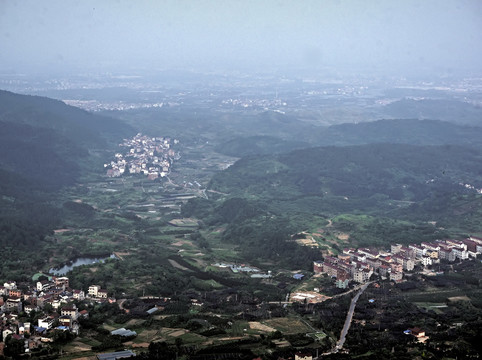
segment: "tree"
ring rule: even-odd
[[[15,339],[12,335],[8,335],[5,341],[5,348],[4,352],[6,356],[11,356],[9,357],[17,358],[20,354],[24,353],[24,340],[20,339]]]
[[[171,360],[176,359],[176,353],[170,349],[168,345],[164,342],[151,342],[149,345],[148,349],[149,359],[158,359]]]

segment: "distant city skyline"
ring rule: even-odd
[[[73,72],[93,70],[130,72],[134,70],[173,69],[244,71],[318,71],[325,68],[339,69],[343,71],[406,74],[482,72],[482,2],[476,0],[418,1],[412,0],[380,1],[307,0],[225,1],[216,0],[116,1],[23,0],[0,2],[0,73],[46,73]]]

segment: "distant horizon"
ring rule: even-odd
[[[404,79],[408,81],[434,81],[448,79],[482,78],[482,69],[449,69],[437,71],[433,69],[429,69],[414,71],[405,71],[401,69],[381,70],[354,68],[347,66],[326,66],[322,68],[310,69],[292,67],[290,68],[272,69],[214,68],[168,67],[161,68],[121,67],[108,67],[78,68],[72,67],[68,69],[54,71],[46,70],[25,69],[21,71],[10,68],[2,68],[0,63],[0,79],[15,78],[25,78],[25,80],[46,79],[72,79],[93,76],[98,79],[109,77],[113,79],[122,77],[136,79],[167,76],[174,78],[179,75],[178,82],[197,76],[238,77],[254,78],[259,77],[274,77],[290,79],[348,79],[352,78],[363,79]]]
[[[136,2],[107,0],[102,2],[88,0],[80,2],[53,0],[38,1],[27,0],[19,2],[1,2],[0,10],[0,74],[70,74],[82,72],[126,72],[154,69],[169,71],[181,69],[199,72],[281,73],[294,74],[324,71],[328,69],[342,73],[378,74],[388,76],[440,76],[455,74],[482,74],[482,68],[482,3],[476,0],[418,1],[414,0],[372,1],[365,3],[349,0],[308,0],[301,2],[292,0],[238,1],[203,0],[194,2],[183,0],[168,0],[157,2],[142,0]]]

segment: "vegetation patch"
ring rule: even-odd
[[[273,328],[279,331],[283,334],[289,334],[308,333],[310,330],[310,328],[300,320],[295,318],[288,318],[287,317],[283,318],[268,319],[264,323],[268,326]]]
[[[190,270],[189,269],[179,264],[179,263],[172,259],[168,259],[169,263],[174,267],[181,270],[186,271]]]
[[[168,224],[169,224],[176,227],[196,227],[198,226],[198,222],[196,219],[188,218],[183,218],[181,219],[174,219],[169,221]]]

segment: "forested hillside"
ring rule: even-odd
[[[339,196],[357,199],[367,199],[377,195],[396,200],[418,201],[428,197],[433,191],[464,189],[459,183],[469,184],[482,189],[482,153],[476,149],[449,145],[443,146],[419,146],[396,144],[373,144],[368,145],[341,147],[325,147],[297,150],[286,154],[248,157],[241,159],[225,171],[213,177],[210,187],[220,192],[257,198],[282,199],[291,199],[301,196],[315,195],[322,197]]]
[[[14,250],[31,249],[32,245],[36,244],[59,223],[60,219],[62,201],[55,192],[64,186],[73,185],[82,176],[99,171],[102,159],[96,154],[115,151],[113,145],[125,136],[135,133],[132,128],[118,120],[97,116],[55,100],[40,97],[20,95],[5,91],[0,91],[0,187],[0,245],[4,246],[15,245]]]
[[[129,126],[122,122],[108,117],[96,115],[66,104],[60,101],[38,96],[34,96],[22,95],[0,90],[0,120],[4,122],[9,122],[17,124],[26,124],[38,128],[44,128],[53,131],[55,135],[65,137],[71,142],[78,145],[91,146],[105,146],[107,142],[116,142],[124,137],[131,135],[134,130]]]
[[[346,124],[334,125],[326,129],[326,133],[321,138],[320,145],[354,145],[376,143],[394,143],[420,145],[438,145],[455,144],[467,146],[480,146],[482,143],[482,128],[477,126],[461,125],[446,121],[434,120],[418,120],[413,118],[401,118],[393,120],[382,120],[352,124]]]
[[[441,99],[426,99],[420,100],[408,99],[404,99],[391,103],[385,107],[385,112],[389,115],[398,118],[436,119],[453,122],[459,124],[468,124],[478,126],[482,126],[482,108],[469,103],[455,100]]]
[[[289,240],[290,236],[306,229],[318,229],[327,226],[329,218],[333,230],[350,234],[350,246],[385,246],[388,239],[405,244],[412,242],[429,241],[442,237],[451,236],[446,227],[462,234],[482,231],[479,220],[481,195],[476,192],[482,187],[482,152],[474,148],[453,145],[433,146],[422,146],[402,144],[371,144],[366,145],[339,147],[322,147],[292,151],[284,154],[251,156],[245,157],[212,178],[210,185],[209,199],[194,199],[183,206],[183,215],[196,217],[209,227],[227,226],[221,236],[223,241],[237,244],[246,259],[271,259],[286,266],[302,268],[320,254],[306,247],[299,247]],[[329,245],[335,248],[339,246],[338,241]]]
[[[382,120],[358,123],[348,123],[326,127],[313,128],[300,126],[299,132],[304,129],[305,133],[296,137],[290,137],[288,133],[282,138],[259,136],[237,137],[221,144],[216,147],[216,151],[227,155],[241,157],[256,154],[272,154],[286,152],[296,149],[305,148],[312,146],[343,146],[382,143],[423,145],[439,145],[452,144],[468,146],[482,146],[482,127],[455,124],[450,122],[434,120],[397,119],[395,120]],[[297,140],[286,140],[291,138]]]
[[[105,150],[123,138],[134,132],[132,128],[118,120],[97,116],[55,100],[40,97],[20,95],[5,91],[0,91],[0,125],[2,129],[0,136],[0,150],[2,154],[0,161],[1,168],[47,187],[64,185],[73,183],[82,172],[89,171],[89,156],[92,150]]]

